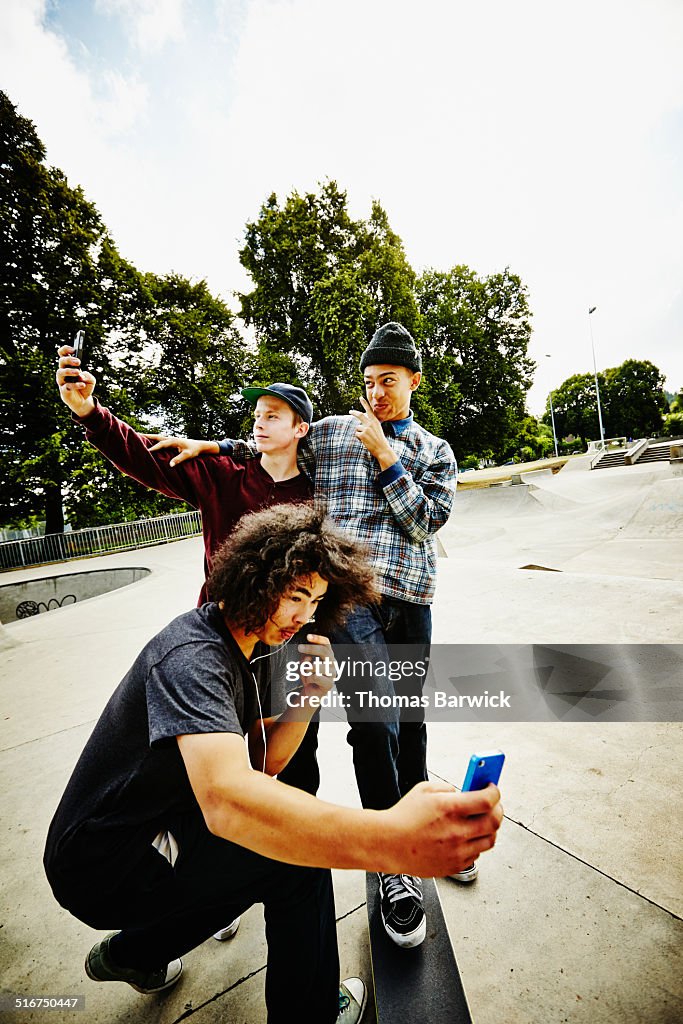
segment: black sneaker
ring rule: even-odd
[[[404,948],[415,947],[422,943],[426,934],[426,916],[424,911],[421,881],[418,877],[405,874],[379,874],[380,902],[382,919],[386,932],[397,945]]]
[[[145,994],[153,994],[169,988],[178,981],[182,972],[182,961],[178,958],[166,966],[153,971],[143,971],[131,968],[121,967],[114,963],[109,952],[109,943],[118,932],[112,932],[94,946],[86,957],[85,970],[88,977],[97,982],[118,981],[129,983],[136,991]]]

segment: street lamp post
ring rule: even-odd
[[[551,416],[553,435],[555,455],[556,459],[558,456],[558,446],[555,425],[554,416],[554,412],[552,400],[552,393],[550,393],[549,396]]]
[[[549,394],[549,399],[551,415],[551,419],[553,435],[555,455],[556,459],[558,456],[558,447],[555,424],[554,415],[554,411],[552,399],[552,391]],[[550,354],[546,354],[546,358],[551,358]]]
[[[591,315],[594,313],[597,307],[593,306],[588,308],[589,323],[594,369],[594,376],[598,415],[599,421],[600,437],[603,448],[605,439],[601,408],[600,396],[596,364]]]

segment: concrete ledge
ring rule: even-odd
[[[624,463],[627,465],[632,465],[636,463],[640,457],[647,449],[649,445],[649,440],[646,438],[637,441],[627,452],[624,457]]]

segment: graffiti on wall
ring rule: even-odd
[[[77,599],[75,595],[70,594],[65,596],[61,599],[53,598],[47,602],[23,601],[19,603],[16,608],[16,618],[21,619],[33,616],[70,604],[76,603]]]

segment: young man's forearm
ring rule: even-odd
[[[333,805],[250,769],[223,790],[215,788],[206,793],[201,804],[208,828],[215,834],[275,860],[305,866],[414,874],[423,877],[448,875],[463,869],[492,846],[503,815],[496,787],[477,793],[460,794],[446,784],[420,783],[395,806],[386,810],[355,809]]]
[[[421,782],[389,810],[358,810],[327,803],[251,768],[242,736],[230,733],[178,735],[178,742],[191,785],[210,832],[269,858],[298,865],[408,873],[423,876],[452,874],[472,863],[480,853],[493,847],[502,816],[498,790],[490,785],[486,791],[459,794],[452,786],[441,782]]]
[[[376,870],[389,870],[396,861],[383,847],[387,847],[385,812],[344,808],[326,802],[256,771],[251,771],[227,794],[216,791],[212,808],[203,808],[208,827],[214,834],[255,851],[271,859],[304,866]]]
[[[299,747],[307,730],[311,718],[315,712],[314,708],[288,708],[282,715],[265,723],[266,747],[265,772],[269,775],[277,775],[285,768]],[[264,761],[263,738],[258,725],[250,735],[249,742],[250,759],[253,767],[260,771]]]

